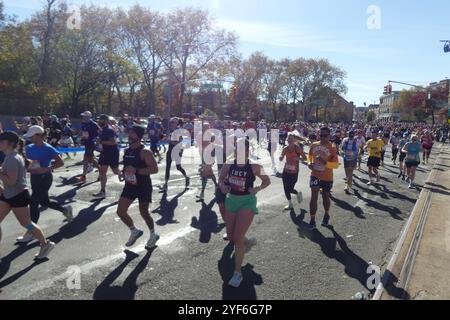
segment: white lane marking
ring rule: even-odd
[[[37,292],[44,289],[49,288],[56,282],[66,280],[68,276],[66,272],[50,279],[44,280],[37,282],[32,285],[19,289],[14,295],[14,299],[25,299]],[[80,266],[81,272],[82,274],[86,274],[93,270],[110,264],[114,261],[123,258],[124,254],[122,251],[121,253],[110,255],[85,264]],[[159,248],[169,245],[176,240],[198,230],[189,226],[164,236],[162,236],[158,243]],[[259,203],[258,207],[262,205],[272,203],[276,199],[284,196],[284,194],[280,193],[275,196],[269,198]],[[146,251],[144,244],[129,249],[138,254]]]

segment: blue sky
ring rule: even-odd
[[[327,58],[334,64],[346,70],[348,90],[346,98],[360,106],[365,102],[370,103],[377,102],[388,80],[394,80],[416,84],[425,84],[450,77],[450,55],[443,52],[443,45],[438,40],[450,39],[450,1],[446,0],[368,0],[211,0],[68,0],[69,4],[77,5],[94,3],[98,5],[115,6],[130,6],[136,3],[165,12],[177,7],[191,6],[209,9],[220,26],[233,30],[240,36],[240,51],[246,56],[252,52],[258,50],[273,58],[320,57]],[[44,0],[4,0],[7,14],[17,14],[20,19],[25,18],[42,6]],[[369,29],[366,24],[370,16],[367,10],[372,4],[380,8],[381,29]],[[402,86],[394,85],[394,90],[402,89]]]

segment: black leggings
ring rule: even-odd
[[[43,175],[31,175],[31,181],[32,193],[30,203],[30,208],[31,220],[35,223],[37,223],[40,217],[40,213],[39,206],[50,208],[54,210],[59,211],[63,213],[65,210],[58,202],[54,201],[50,201],[49,196],[49,191],[51,187],[53,180],[53,176],[50,174]]]
[[[392,151],[392,160],[395,161],[397,160],[397,158],[399,150],[397,147],[397,149],[393,148]]]
[[[295,174],[283,172],[282,178],[285,195],[287,199],[287,200],[291,200],[291,194],[298,194],[298,190],[295,190],[295,186],[298,180],[298,173]]]
[[[165,180],[168,181],[170,177],[170,172],[172,161],[172,150],[174,149],[175,145],[170,144],[169,147],[166,157],[166,163]],[[182,173],[182,174],[186,179],[186,175],[187,176],[185,171],[181,166],[181,159],[183,152],[184,151],[180,151],[178,164],[177,161],[175,161],[177,170]]]

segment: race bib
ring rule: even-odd
[[[246,179],[244,178],[232,176],[229,179],[230,186],[232,190],[240,192],[245,192],[245,187]]]
[[[30,164],[30,169],[37,169],[41,168],[40,163],[38,160],[32,160]]]
[[[314,164],[313,165],[313,170],[322,172],[326,170],[326,167],[325,166],[321,164],[316,163]]]
[[[352,151],[346,151],[345,155],[347,159],[353,159],[354,157],[354,152]]]
[[[135,185],[137,185],[137,178],[135,174],[125,174],[125,181],[130,184]]]
[[[297,166],[295,164],[291,164],[287,163],[285,165],[285,169],[286,171],[295,172],[297,171]]]

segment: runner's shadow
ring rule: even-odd
[[[366,219],[364,215],[364,211],[358,206],[354,206],[345,201],[338,199],[333,196],[330,196],[331,199],[336,205],[344,210],[352,212],[357,218],[362,219]]]
[[[376,191],[369,188],[367,188],[360,184],[356,181],[354,181],[354,186],[355,186],[367,193],[373,196],[377,196],[380,197],[385,200],[389,200],[390,199],[389,196],[382,192],[381,193],[377,192]],[[369,181],[365,179],[357,178],[363,183],[368,183]]]
[[[15,259],[21,256],[27,252],[28,251],[35,248],[39,248],[39,242],[35,241],[33,243],[29,245],[23,244],[18,245],[14,250],[7,255],[3,257],[2,258],[2,262],[0,265],[0,279],[2,279],[8,272],[10,270],[11,264]],[[13,282],[9,282],[8,284],[9,284]]]
[[[87,230],[89,226],[101,218],[104,212],[109,208],[117,205],[119,202],[114,202],[95,210],[95,209],[102,201],[101,199],[94,201],[91,206],[80,211],[78,215],[74,217],[73,221],[61,227],[58,232],[49,237],[50,240],[56,243],[60,242],[64,239],[71,239],[83,233]]]
[[[410,296],[409,293],[402,288],[395,286],[398,281],[397,277],[392,273],[388,270],[386,270],[383,275],[383,285],[385,291],[391,296],[397,299],[408,300],[410,300]]]
[[[222,296],[222,300],[257,300],[256,290],[255,286],[263,284],[262,276],[258,274],[253,270],[254,266],[247,264],[242,270],[243,280],[239,288],[235,288],[228,286],[228,282],[232,277],[234,273],[234,259],[232,255],[234,248],[233,244],[229,243],[225,248],[222,256],[218,263],[219,272],[223,281]]]
[[[154,249],[147,252],[143,259],[139,262],[132,272],[127,276],[122,285],[112,285],[120,276],[129,264],[135,259],[140,256],[128,250],[125,251],[126,257],[124,261],[106,277],[100,285],[96,289],[93,295],[93,300],[134,300],[138,289],[139,288],[137,282],[139,276],[146,268],[154,251]]]
[[[319,245],[322,251],[328,258],[333,259],[342,264],[345,268],[345,273],[350,277],[359,281],[362,286],[371,293],[374,293],[376,289],[368,288],[368,281],[369,277],[374,276],[373,272],[368,274],[369,263],[367,262],[351,250],[344,239],[335,231],[333,227],[329,227],[327,228],[333,232],[333,238],[326,237],[318,230],[310,231],[307,224],[303,222],[298,227],[299,234],[302,238],[306,237],[311,241]]]
[[[178,199],[182,197],[187,191],[185,188],[181,193],[177,195],[172,199],[168,201],[168,196],[167,191],[164,191],[160,202],[160,206],[152,211],[152,213],[158,213],[162,218],[155,223],[160,226],[164,226],[170,224],[178,224],[180,221],[174,220],[175,214],[175,210],[178,206]]]
[[[218,225],[218,217],[215,211],[211,210],[215,204],[215,198],[207,205],[204,201],[201,201],[202,207],[199,214],[198,218],[194,216],[192,219],[191,226],[196,229],[200,230],[200,243],[209,243],[212,233],[216,234],[221,232],[225,225],[223,224]]]
[[[450,191],[450,189],[442,185],[429,182],[428,182],[425,184],[436,188],[443,189],[447,191]]]
[[[392,198],[409,201],[410,202],[414,204],[416,203],[417,199],[413,199],[402,194],[398,193],[394,191],[390,191],[385,185],[374,185],[375,188],[385,193],[386,193],[390,194]]]
[[[401,217],[402,213],[398,208],[396,208],[389,206],[384,205],[378,202],[364,197],[360,194],[358,190],[355,190],[354,193],[356,197],[361,200],[367,203],[366,204],[366,205],[380,211],[389,213],[393,219],[397,220],[402,221],[405,220]]]
[[[3,288],[13,283],[26,274],[34,268],[41,264],[46,262],[50,260],[46,258],[46,259],[39,260],[35,260],[31,265],[9,277],[1,281],[0,282],[0,288]],[[3,266],[3,261],[2,264]]]

